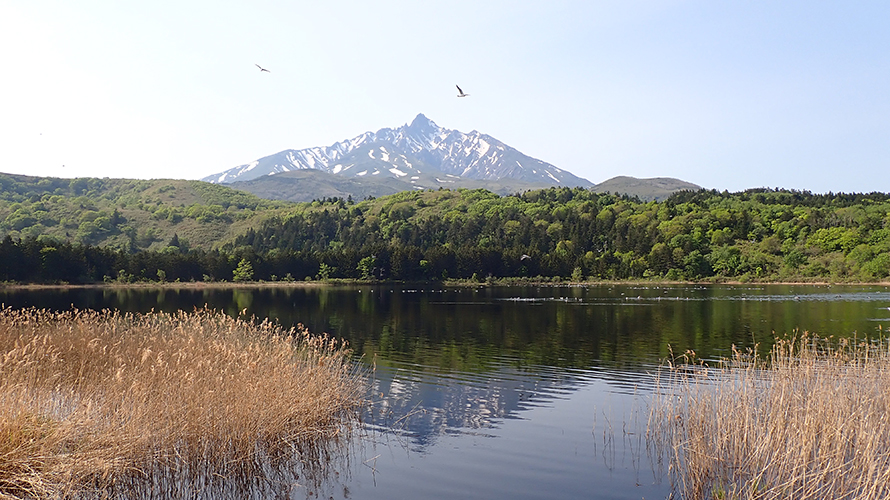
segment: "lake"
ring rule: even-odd
[[[774,338],[799,331],[838,336],[877,336],[890,326],[890,288],[883,286],[821,285],[624,285],[513,287],[366,286],[241,288],[104,288],[0,290],[0,303],[13,307],[121,309],[135,312],[189,310],[202,307],[272,319],[286,326],[302,323],[310,329],[346,339],[370,375],[372,403],[363,418],[363,430],[347,455],[320,484],[294,486],[292,498],[468,498],[491,499],[552,498],[640,499],[665,498],[671,490],[662,462],[646,447],[645,430],[653,374],[668,356],[694,350],[699,358],[716,359],[729,355],[733,345],[767,352]]]

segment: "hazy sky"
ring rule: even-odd
[[[597,183],[617,175],[677,177],[710,188],[733,191],[763,186],[838,192],[890,191],[890,1],[661,1],[496,1],[190,1],[0,0],[0,172],[63,177],[198,178],[287,149],[325,146],[370,130],[402,126],[421,112],[445,128],[486,133],[519,150]],[[458,100],[455,83],[472,96]]]

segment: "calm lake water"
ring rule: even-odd
[[[365,416],[361,438],[322,485],[292,487],[292,497],[344,498],[615,499],[666,498],[671,490],[664,468],[647,449],[644,437],[653,373],[668,355],[692,349],[702,358],[714,359],[729,355],[732,345],[768,350],[774,337],[801,331],[834,336],[879,335],[890,326],[890,288],[883,286],[789,286],[783,285],[709,286],[604,286],[574,287],[497,287],[471,288],[352,286],[273,288],[146,289],[0,290],[0,303],[17,308],[32,306],[55,309],[111,308],[134,312],[187,310],[204,307],[276,320],[287,327],[300,322],[313,331],[345,338],[371,374],[371,405]]]

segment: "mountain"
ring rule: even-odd
[[[673,178],[666,178],[662,177],[641,179],[627,176],[617,176],[594,186],[591,190],[598,193],[606,193],[625,194],[636,196],[644,201],[660,201],[665,199],[675,192],[684,190],[695,191],[702,189],[702,187],[692,183]]]
[[[250,180],[285,172],[313,169],[354,179],[387,178],[400,180],[410,188],[419,189],[450,187],[456,180],[465,179],[487,181],[516,180],[534,187],[555,186],[592,187],[593,183],[540,160],[528,156],[488,135],[475,131],[465,133],[440,127],[421,113],[411,123],[394,129],[384,128],[374,132],[366,132],[353,138],[335,143],[331,146],[284,151],[201,179],[213,183],[231,183]]]
[[[268,175],[245,181],[238,181],[226,186],[251,193],[261,198],[294,202],[305,202],[330,198],[351,198],[357,201],[372,197],[379,197],[417,189],[417,180],[401,180],[393,177],[379,176],[360,178],[349,178],[313,169],[307,169]],[[678,179],[668,178],[639,179],[620,175],[589,188],[594,192],[601,193],[627,194],[638,197],[643,201],[663,200],[675,192],[683,190],[698,191],[702,187]],[[454,177],[438,185],[451,189],[472,189],[483,188],[502,196],[549,187],[553,184],[531,183],[510,179],[491,181],[465,179]]]
[[[510,179],[490,181],[456,178],[440,179],[441,183],[427,177],[406,180],[385,176],[373,176],[361,178],[350,178],[314,169],[298,170],[263,176],[247,181],[239,181],[226,185],[232,188],[251,193],[261,198],[294,202],[305,202],[330,198],[352,198],[357,201],[372,197],[376,198],[401,192],[415,190],[420,186],[427,186],[432,184],[419,179],[431,180],[438,186],[449,189],[486,189],[499,195],[508,195],[525,191],[548,188],[553,184],[533,183]]]

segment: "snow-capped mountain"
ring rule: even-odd
[[[356,178],[368,176],[396,178],[422,188],[439,186],[454,178],[482,180],[512,179],[537,184],[590,187],[594,184],[540,160],[528,156],[488,135],[475,131],[465,133],[440,127],[420,113],[411,123],[394,129],[386,128],[373,132],[367,132],[348,140],[341,141],[327,147],[317,147],[299,150],[286,150],[201,179],[213,183],[232,183],[295,170],[315,169],[333,174]]]

